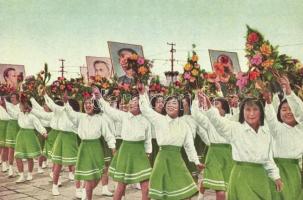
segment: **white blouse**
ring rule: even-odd
[[[60,106],[54,103],[52,99],[47,95],[45,93],[44,97],[47,105],[54,113],[54,117],[52,118],[51,125],[52,128],[57,130],[69,132],[77,133],[77,128],[72,122],[67,115],[66,111],[64,106]]]
[[[113,133],[112,135],[109,127],[108,120],[109,119],[106,119],[104,115],[97,114],[93,115],[89,115],[85,113],[75,112],[69,104],[65,104],[65,108],[67,115],[70,119],[76,126],[77,128],[77,132],[76,132],[79,136],[81,140],[86,140],[99,139],[102,135],[108,144],[109,148],[115,148],[115,141],[116,143]]]
[[[121,136],[123,140],[128,141],[145,141],[145,149],[146,153],[151,153],[152,151],[151,134],[151,125],[147,119],[140,114],[135,116],[129,112],[120,111],[120,110],[111,107],[108,102],[101,98],[99,101],[99,103],[102,108],[103,111],[115,121],[120,121],[122,126],[121,131]]]
[[[178,117],[174,119],[169,117],[170,116],[160,114],[153,110],[150,106],[149,100],[146,97],[146,95],[140,95],[139,103],[142,114],[154,125],[155,129],[156,136],[157,142],[159,146],[167,145],[171,145],[180,147],[184,146],[184,148],[188,157],[189,161],[194,162],[196,165],[200,163],[195,149],[192,131],[188,124],[188,123],[184,117]]]
[[[11,120],[17,120],[18,118],[18,113],[21,113],[20,106],[19,108],[19,103],[15,105],[7,101],[6,102],[6,106],[7,112],[11,118]]]
[[[221,131],[217,132],[227,139],[232,147],[232,154],[233,160],[241,162],[246,162],[262,164],[267,171],[270,178],[275,180],[280,179],[279,170],[273,160],[272,143],[272,137],[268,128],[266,125],[260,126],[257,132],[252,128],[245,122],[243,124],[229,120],[223,117],[221,117],[217,109],[212,107],[206,113],[212,124]]]
[[[51,127],[51,121],[54,115],[53,112],[46,112],[42,106],[40,106],[38,102],[33,98],[30,99],[30,100],[32,104],[32,109],[31,113],[33,114],[40,119],[41,122],[44,127]]]
[[[0,107],[0,120],[5,120],[3,121],[11,120],[11,117],[10,116],[5,109],[1,106]]]
[[[290,95],[286,95],[286,99],[292,111],[297,122],[302,123],[303,123],[303,103],[301,99],[297,96],[296,96],[294,92],[290,92],[292,93]]]
[[[18,126],[19,124],[20,128],[29,129],[35,129],[41,134],[46,134],[47,132],[45,128],[42,125],[39,119],[31,113],[24,113],[13,109],[13,104],[6,102],[7,109],[8,108],[11,112],[12,116],[17,117],[18,122]]]
[[[270,129],[271,133],[273,137],[273,150],[274,158],[283,158],[298,159],[302,158],[303,152],[303,124],[300,123],[293,127],[281,122],[277,120],[277,115],[272,104],[267,104],[265,108],[266,118],[267,123]],[[296,102],[289,98],[287,102],[296,108],[300,105],[295,106]],[[303,113],[300,114],[302,117]]]
[[[197,100],[194,100],[192,106],[192,114],[194,118],[200,126],[201,126],[208,131],[207,132],[209,140],[210,143],[221,144],[228,144],[229,142],[222,136],[218,133],[216,129],[207,117],[206,114],[207,113],[203,110],[199,109]],[[229,119],[231,118],[226,118]]]

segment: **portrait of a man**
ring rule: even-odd
[[[118,77],[118,81],[121,83],[128,83],[128,84],[132,83],[134,79],[133,76],[133,70],[130,68],[128,68],[128,60],[132,54],[136,54],[136,55],[144,57],[143,53],[143,49],[141,45],[137,45],[129,44],[114,42],[108,42],[110,53],[111,58],[113,65],[114,70]]]
[[[2,83],[6,83],[9,86],[13,88],[18,88],[20,82],[21,83],[23,81],[24,73],[24,66],[22,65],[3,64],[0,64],[0,72],[1,76],[0,80]]]
[[[110,59],[110,58],[103,57],[99,57],[87,56],[86,59],[88,70],[88,75],[89,77],[94,76],[98,76],[103,77],[108,79],[111,78],[111,77],[113,73],[112,65]]]

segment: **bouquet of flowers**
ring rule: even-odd
[[[195,45],[193,44],[192,56],[188,55],[187,63],[185,64],[183,68],[184,70],[180,77],[180,81],[183,83],[186,90],[189,91],[195,90],[203,87],[204,81],[203,75],[205,72],[206,71],[201,69],[199,64],[198,63],[199,58],[196,52],[194,51]]]
[[[9,84],[4,83],[0,83],[0,96],[6,96],[15,91],[16,90],[8,85]]]
[[[143,83],[145,85],[147,85],[151,74],[152,63],[144,58],[136,54],[132,54],[128,59],[128,69],[132,69],[134,74],[135,82],[139,81]]]
[[[92,76],[90,77],[91,83],[90,82],[91,86],[95,86],[99,88],[100,89],[108,90],[111,86],[111,83],[107,78],[103,77],[96,75],[98,76]]]
[[[155,94],[162,94],[166,93],[167,89],[165,86],[160,83],[159,76],[156,76],[156,77],[152,79],[149,85],[149,91],[150,95]]]

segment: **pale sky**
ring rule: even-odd
[[[297,0],[210,0],[130,0],[126,1],[110,0],[27,0],[0,0],[0,63],[11,64],[25,64],[27,75],[34,74],[40,71],[43,67],[44,62],[48,63],[51,71],[58,71],[60,65],[59,58],[64,58],[67,66],[74,66],[78,68],[67,68],[68,76],[76,76],[80,66],[86,65],[85,56],[109,56],[107,41],[115,41],[142,45],[146,59],[170,59],[168,42],[176,42],[176,59],[186,60],[187,54],[194,42],[197,46],[201,66],[207,70],[211,69],[207,49],[237,51],[241,66],[245,71],[247,63],[243,49],[245,44],[246,24],[259,30],[273,45],[281,45],[280,51],[303,61],[303,0]],[[153,70],[156,74],[170,70],[170,62],[156,61]],[[182,71],[182,63],[176,63],[178,70]],[[54,72],[53,77],[60,75]]]

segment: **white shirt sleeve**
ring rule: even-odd
[[[303,123],[303,104],[302,100],[298,97],[297,98],[296,94],[292,91],[290,95],[286,95],[286,97],[289,107],[290,105],[291,110],[294,115],[295,118],[298,123]]]
[[[65,108],[62,106],[60,106],[54,103],[54,101],[46,94],[45,93],[44,97],[46,105],[54,112],[59,112],[63,110]]]
[[[269,158],[264,165],[263,165],[268,174],[268,175],[271,179],[275,181],[276,180],[280,178],[279,169],[276,165],[273,159],[272,141],[272,137],[271,136],[270,148],[269,152],[269,156],[268,156]]]
[[[186,153],[188,157],[189,161],[193,162],[197,165],[200,164],[200,163],[196,150],[194,146],[194,140],[192,135],[190,131],[187,131],[186,132],[185,140],[183,145]],[[186,128],[187,130],[190,128],[188,127],[183,127]]]
[[[29,99],[31,100],[30,101],[32,104],[32,108],[40,111],[44,111],[43,107],[41,106],[40,105],[33,97]]]
[[[145,148],[145,152],[150,154],[151,152],[152,154],[152,144],[151,140],[152,142],[151,126],[150,121],[149,123],[146,119],[147,124],[146,122],[147,126],[145,132],[145,142],[144,144]]]
[[[115,121],[117,121],[122,122],[123,118],[123,117],[127,116],[127,112],[121,111],[115,108],[113,108],[108,104],[110,103],[106,102],[102,97],[99,101],[100,108],[101,107],[102,107],[105,113],[109,116]]]
[[[197,133],[204,143],[208,146],[210,145],[210,141],[208,137],[207,130],[206,130],[199,125],[197,127]]]
[[[83,117],[85,114],[79,112],[75,112],[69,104],[70,103],[66,103],[65,106],[65,112],[66,112],[69,119],[76,127],[78,127],[81,117]]]
[[[33,115],[31,114],[29,114],[30,119],[33,125],[37,131],[41,134],[46,134],[47,132],[47,131],[42,125],[39,119]]]
[[[7,101],[5,101],[6,105],[7,113],[13,117],[13,118],[17,119],[19,114],[21,111],[17,111],[17,110],[13,108],[13,104]]]
[[[53,113],[51,112],[47,112],[43,110],[43,111],[38,110],[34,108],[31,110],[31,113],[37,117],[42,119],[45,120],[50,121],[52,119],[53,115]]]
[[[107,143],[109,148],[113,149],[115,148],[115,144],[116,142],[115,137],[111,131],[109,127],[109,123],[104,117],[100,116],[100,119],[102,123],[101,128],[101,133]]]
[[[146,95],[140,95],[139,102],[140,109],[142,113],[149,121],[153,123],[153,124],[159,120],[159,118],[164,117],[162,114],[158,113],[151,108],[150,105],[148,98],[147,99]]]
[[[276,93],[273,95],[272,104],[276,113],[278,112],[278,108],[280,104],[280,100],[278,94]]]
[[[265,118],[269,128],[270,132],[273,136],[277,134],[277,133],[280,128],[279,128],[281,124],[282,123],[277,120],[277,116],[275,112],[274,107],[272,104],[266,104],[265,109]]]

